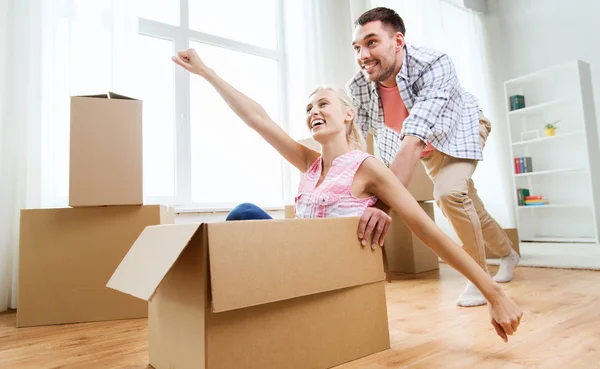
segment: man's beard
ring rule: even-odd
[[[390,66],[389,64],[389,67],[385,69],[377,79],[377,82],[382,82],[386,80],[392,76],[394,72],[395,66],[395,62],[392,62]],[[379,66],[382,67],[383,67],[383,63],[382,65],[380,61]]]
[[[395,68],[395,61],[394,61],[390,64],[388,64],[388,67],[383,70],[379,76],[375,76],[369,75],[366,70],[363,69],[363,73],[364,73],[366,78],[369,80],[376,82],[381,82],[386,80],[392,76],[394,72]],[[383,68],[384,66],[381,62],[380,60],[375,60],[377,63],[379,68]]]

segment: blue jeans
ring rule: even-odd
[[[272,217],[263,210],[257,206],[253,204],[249,203],[242,203],[234,208],[227,216],[226,221],[249,220],[253,220],[272,219]]]

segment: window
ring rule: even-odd
[[[169,58],[179,50],[195,48],[202,59],[229,83],[262,105],[276,122],[280,122],[282,104],[283,78],[281,38],[281,0],[262,0],[258,1],[230,0],[207,2],[200,0],[143,1],[139,15],[139,37],[140,67],[150,78],[139,83],[138,95],[144,102],[144,183],[145,201],[193,208],[228,208],[245,201],[252,202],[264,207],[282,206],[284,198],[284,165],[281,156],[257,134],[240,120],[206,81],[179,68]]]
[[[175,126],[174,122],[175,112],[175,102],[173,95],[175,88],[174,81],[173,64],[170,59],[174,48],[172,41],[140,35],[138,41],[139,51],[145,56],[144,62],[140,63],[141,75],[152,76],[151,85],[139,84],[137,94],[143,101],[143,125],[144,191],[145,195],[151,197],[175,197]]]

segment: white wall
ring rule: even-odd
[[[488,11],[485,16],[486,41],[493,73],[493,85],[495,118],[493,135],[494,155],[502,155],[498,160],[498,170],[503,170],[502,185],[510,189],[512,170],[512,160],[510,156],[503,86],[504,81],[574,59],[580,59],[591,64],[595,96],[596,116],[600,111],[600,24],[597,20],[597,16],[600,12],[600,2],[595,0],[577,0],[570,2],[562,0],[488,0]],[[510,217],[503,227],[515,226],[512,191],[502,191],[495,201],[505,201]],[[488,170],[485,164],[479,170],[479,176]],[[492,194],[485,194],[482,197],[485,203]]]
[[[494,36],[488,41],[492,41],[496,52],[497,61],[503,64],[497,71],[499,76],[505,79],[515,77],[577,58],[591,63],[596,89],[600,88],[600,25],[597,18],[600,11],[600,2],[593,0],[576,0],[569,2],[562,0],[489,0],[488,28]],[[597,95],[596,102],[600,102]]]

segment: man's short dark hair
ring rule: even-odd
[[[378,7],[369,10],[364,13],[355,21],[354,26],[361,26],[367,23],[375,21],[380,21],[384,25],[390,26],[394,32],[399,32],[405,35],[406,31],[404,23],[401,17],[393,10],[388,8],[382,7]]]

